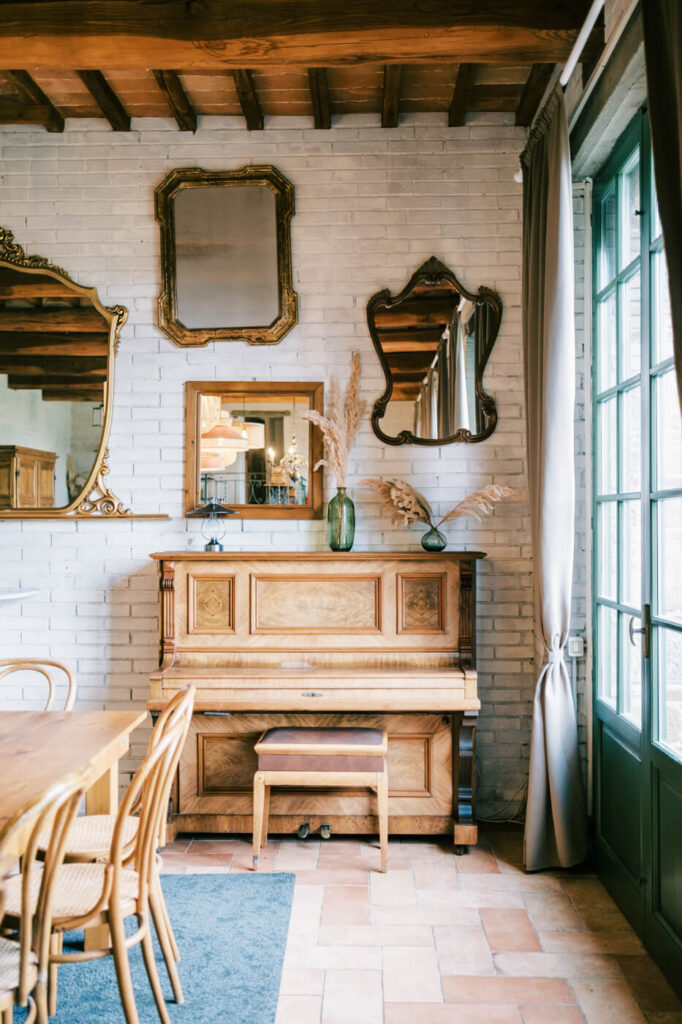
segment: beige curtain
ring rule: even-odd
[[[680,402],[682,407],[682,288],[679,283],[682,278],[682,0],[643,0],[642,5],[647,83],[656,187],[669,275],[675,364]]]
[[[558,88],[545,106],[522,157],[524,177],[523,270],[523,321],[529,493],[532,524],[536,626],[545,661],[536,687],[532,727],[529,787],[524,840],[524,863],[527,870],[573,865],[586,858],[587,826],[580,766],[576,714],[564,654],[570,621],[574,520],[574,397],[575,384],[572,192],[569,143],[563,94]]]

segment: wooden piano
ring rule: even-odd
[[[157,712],[175,691],[191,682],[197,687],[195,713],[179,768],[173,811],[175,832],[251,832],[254,742],[265,728],[284,725],[362,725],[388,729],[389,825],[392,834],[452,834],[457,848],[477,842],[477,830],[472,814],[476,717],[479,706],[475,665],[475,572],[480,553],[208,553],[188,551],[152,554],[160,569],[160,668],[152,674],[150,710]],[[292,833],[306,820],[313,832],[327,821],[335,834],[375,833],[374,800],[369,791],[277,790],[272,793],[271,833]]]

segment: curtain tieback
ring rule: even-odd
[[[552,648],[547,652],[548,662],[550,665],[562,662],[563,660],[563,648]]]

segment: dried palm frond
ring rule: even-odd
[[[463,516],[468,516],[480,521],[482,516],[490,513],[498,502],[506,498],[516,497],[515,492],[509,487],[491,484],[479,491],[474,492],[461,501],[442,518],[436,526],[440,526]]]
[[[351,372],[343,401],[337,383],[333,378],[328,391],[326,416],[314,411],[305,412],[302,418],[308,420],[317,426],[322,431],[324,447],[324,457],[317,462],[314,469],[325,466],[333,473],[337,487],[345,486],[347,473],[348,459],[366,410],[366,402],[360,401],[359,394],[361,367],[359,353],[353,352],[351,358]]]
[[[416,522],[422,522],[428,525],[432,525],[432,509],[426,498],[404,481],[396,478],[389,478],[385,481],[379,478],[367,478],[359,482],[359,486],[371,487],[381,498],[384,506],[391,514],[391,524],[408,526]]]

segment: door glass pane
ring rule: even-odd
[[[658,723],[658,739],[668,747],[682,761],[682,633],[660,627],[655,630],[658,637],[658,672],[660,689]]]
[[[624,170],[622,177],[622,210],[620,268],[626,267],[640,252],[640,229],[641,225],[640,210],[640,183],[639,154],[638,150]]]
[[[615,494],[617,486],[617,445],[616,422],[616,396],[600,403],[598,407],[598,421],[599,469],[598,490],[599,494]]]
[[[662,229],[656,191],[655,180],[655,171],[652,157],[650,170],[651,190],[651,206],[653,213],[651,220],[651,239],[655,241],[662,233]]]
[[[621,449],[622,471],[620,489],[621,493],[632,493],[639,492],[641,487],[641,390],[638,386],[622,393],[621,402]]]
[[[601,503],[598,507],[598,528],[599,569],[597,587],[598,596],[617,601],[617,503],[613,501]]]
[[[631,617],[626,614],[620,614],[621,659],[623,684],[622,689],[622,713],[634,724],[641,728],[642,690],[642,665],[641,634],[633,634],[635,643],[631,643],[629,627]],[[633,625],[635,629],[641,628],[641,619],[636,617]]]
[[[638,271],[621,286],[621,307],[622,327],[621,350],[621,364],[620,371],[622,381],[640,373],[641,359],[641,277]]]
[[[658,490],[682,488],[682,420],[678,398],[677,382],[673,368],[656,378],[654,382],[654,393],[656,432],[656,486]]]
[[[663,498],[654,504],[657,509],[658,529],[658,604],[656,615],[682,624],[682,497]]]
[[[604,288],[614,277],[616,270],[616,213],[617,209],[615,187],[601,201],[601,254],[599,280],[599,289]]]
[[[634,609],[641,609],[642,599],[641,564],[641,499],[633,499],[621,503],[621,590],[620,599],[622,603]]]
[[[616,295],[614,291],[598,305],[598,334],[599,338],[598,359],[598,392],[602,392],[615,385],[617,377],[617,342],[616,319]]]
[[[673,355],[672,321],[671,314],[669,284],[666,259],[664,251],[657,251],[652,258],[652,274],[653,304],[652,317],[653,345],[653,361],[655,365]]]
[[[615,708],[617,696],[617,612],[613,609],[600,605],[598,609],[598,645],[599,649],[598,662],[598,692],[601,699]]]

